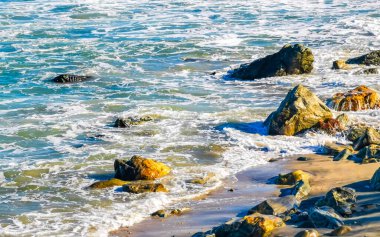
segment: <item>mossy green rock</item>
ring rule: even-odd
[[[289,92],[286,97],[281,103],[278,109],[274,112],[266,119],[265,124],[269,127],[268,131],[270,135],[283,135],[292,136],[304,131],[305,131],[318,125],[319,121],[328,119],[333,117],[333,115],[328,107],[313,93],[308,89],[302,85],[298,85]]]
[[[267,77],[282,76],[297,74],[302,74],[311,72],[313,68],[314,57],[312,51],[302,45],[298,44],[293,45],[287,44],[278,52],[274,54],[256,60],[249,64],[242,64],[239,68],[234,70],[231,76],[235,78],[246,80],[251,80],[263,78]]]
[[[368,66],[372,65],[376,66],[380,66],[380,50],[376,50],[364,55],[354,58],[349,59],[345,62],[348,64],[363,64]]]

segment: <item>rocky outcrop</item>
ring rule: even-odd
[[[136,194],[148,192],[168,192],[168,191],[164,186],[163,184],[157,183],[138,182],[134,182],[132,183],[126,184],[122,186],[122,190],[125,192],[133,193]]]
[[[362,64],[368,66],[374,65],[375,66],[380,66],[380,50],[376,50],[364,55],[354,58],[349,59],[345,62],[348,64]]]
[[[89,76],[84,76],[68,74],[63,74],[58,76],[51,80],[54,82],[59,83],[70,83],[81,82],[93,79],[95,77]]]
[[[352,210],[351,209],[354,205],[356,202],[356,192],[352,188],[342,187],[338,187],[331,189],[325,196],[325,197],[317,202],[317,206],[328,206],[332,208],[337,212],[343,216],[348,216],[352,214]]]
[[[297,199],[293,196],[288,196],[284,197],[268,199],[257,205],[249,210],[248,213],[249,214],[257,213],[269,215],[273,215],[277,216],[285,213],[288,212],[297,207]]]
[[[354,111],[372,109],[380,108],[380,95],[376,91],[365,86],[361,85],[352,90],[345,93],[338,93],[333,96],[332,99],[328,100],[328,105],[338,111]]]
[[[354,142],[353,147],[355,150],[359,150],[363,148],[364,147],[371,145],[380,145],[380,135],[379,131],[369,127],[370,128],[367,128],[364,134],[363,134]]]
[[[268,131],[270,135],[286,135],[291,136],[297,134],[313,127],[318,126],[319,121],[326,121],[324,120],[334,117],[329,109],[318,97],[305,87],[301,85],[298,85],[289,92],[286,97],[281,103],[278,109],[267,118],[265,122],[269,129]]]
[[[288,44],[283,47],[280,51],[276,53],[254,61],[249,64],[242,64],[239,68],[234,70],[231,75],[232,77],[245,80],[251,80],[263,78],[267,77],[282,76],[300,74],[310,73],[313,68],[314,57],[311,50],[299,44],[292,45]]]
[[[295,237],[319,237],[320,235],[318,231],[314,229],[309,229],[311,230],[304,230],[296,234]]]
[[[100,189],[112,187],[118,186],[122,186],[128,183],[128,181],[124,181],[119,179],[111,178],[113,179],[103,181],[99,181],[94,183],[89,186],[89,188],[94,189]]]
[[[352,231],[352,228],[348,226],[344,225],[342,226],[341,226],[337,228],[330,233],[330,236],[342,236]]]
[[[142,116],[132,116],[125,118],[117,118],[114,124],[114,127],[125,128],[133,126],[142,124],[146,122],[155,120],[157,117],[158,116],[150,115],[146,115]]]
[[[297,170],[284,175],[279,174],[279,176],[275,179],[275,183],[281,185],[293,185],[302,180],[305,181],[309,181],[310,175],[307,173],[301,170]]]
[[[231,221],[226,223],[220,226],[214,228],[210,231],[203,233],[198,233],[192,236],[195,237],[203,237],[207,236],[224,237],[245,237],[249,236],[254,237],[267,237],[276,229],[284,226],[285,225],[281,218],[266,215],[258,214],[251,214],[253,215],[248,215],[236,221]]]
[[[335,213],[334,209],[325,206],[320,208],[316,207],[312,207],[308,212],[309,214],[309,218],[313,225],[317,228],[327,228],[334,229],[339,227],[343,225],[343,222],[338,214]]]
[[[115,178],[127,181],[136,180],[153,180],[165,176],[170,173],[170,168],[164,164],[160,162],[155,161],[151,159],[147,159],[140,156],[133,156],[129,161],[121,160],[115,160],[114,164],[115,174]]]
[[[372,177],[370,181],[370,184],[371,188],[377,191],[380,191],[380,168],[378,169],[377,170]]]

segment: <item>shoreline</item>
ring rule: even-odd
[[[347,186],[356,189],[358,196],[357,206],[359,211],[351,217],[343,220],[354,229],[347,236],[375,236],[380,230],[380,196],[368,188],[368,181],[379,166],[375,163],[369,164],[358,164],[348,160],[344,160],[337,162],[332,161],[332,156],[312,154],[304,156],[310,159],[306,161],[297,161],[297,156],[293,156],[263,165],[256,166],[236,174],[237,181],[233,183],[228,183],[222,187],[212,192],[203,199],[195,199],[188,202],[186,207],[190,207],[191,211],[178,216],[170,216],[166,218],[151,217],[129,228],[123,228],[110,232],[110,236],[146,237],[155,236],[169,236],[182,237],[191,236],[196,233],[206,231],[236,217],[243,217],[249,209],[268,198],[277,197],[280,193],[280,189],[288,186],[269,184],[267,180],[277,175],[300,169],[312,175],[311,182],[312,188],[306,203],[311,200],[321,197],[332,188],[340,186]],[[293,236],[304,229],[288,225],[273,232],[273,235],[284,236]],[[328,234],[331,229],[316,229],[322,234]],[[367,205],[375,205],[374,209],[367,210],[363,207]],[[233,193],[227,190],[233,188]]]

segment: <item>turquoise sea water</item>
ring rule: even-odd
[[[277,106],[289,89],[302,82],[324,100],[339,91],[345,91],[363,83],[380,90],[379,75],[354,75],[355,70],[338,72],[330,69],[334,59],[357,56],[380,47],[380,6],[378,0],[358,1],[335,0],[294,2],[288,1],[197,1],[193,0],[177,1],[66,0],[57,2],[44,0],[26,1],[0,0],[0,235],[47,236],[102,236],[121,226],[129,226],[144,219],[152,212],[163,207],[185,205],[184,200],[204,193],[222,184],[222,180],[250,166],[265,163],[269,158],[315,151],[324,141],[345,139],[321,134],[307,134],[302,137],[267,137],[261,123]],[[83,189],[94,181],[113,177],[113,159],[130,157],[137,153],[166,163],[173,168],[172,175],[162,180],[172,192],[165,194],[132,195],[113,190],[91,191]],[[226,78],[227,71],[238,65],[277,51],[286,43],[302,43],[313,49],[316,59],[312,75],[265,79],[252,82],[238,81]],[[128,129],[112,128],[115,117],[158,113],[161,119]],[[53,84],[48,80],[62,73],[94,75],[96,80],[83,83],[63,85]],[[351,113],[352,119],[378,125],[379,110]],[[190,184],[186,180],[206,176],[213,176],[206,186]]]

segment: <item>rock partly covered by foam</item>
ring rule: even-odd
[[[133,183],[129,183],[122,186],[122,190],[125,192],[134,193],[136,194],[148,192],[168,192],[168,191],[164,186],[163,184],[159,183],[138,182],[137,182],[131,182]]]
[[[198,233],[192,236],[195,237],[204,237],[208,236],[225,237],[245,237],[249,236],[256,237],[268,237],[276,229],[285,226],[285,225],[281,218],[273,216],[258,214],[251,214],[253,215],[248,215],[236,221],[231,221],[224,224],[220,226],[214,228],[210,231],[203,233]]]
[[[350,69],[350,66],[346,64],[346,61],[344,60],[337,60],[333,62],[333,64],[332,68],[335,69],[343,69],[345,70]]]
[[[380,66],[380,50],[376,50],[364,55],[357,57],[349,59],[345,62],[348,64],[361,64],[369,66],[373,65],[376,66]]]
[[[298,85],[289,92],[286,97],[281,103],[278,109],[274,112],[266,119],[265,123],[269,128],[269,135],[286,135],[291,136],[311,128],[318,126],[319,122],[333,117],[333,116],[330,110],[317,96],[304,86]]]
[[[99,181],[94,183],[89,186],[89,188],[94,189],[100,189],[112,187],[118,186],[122,186],[128,183],[128,181],[124,181],[119,179],[113,178],[112,179],[103,181]]]
[[[267,77],[282,76],[288,75],[310,73],[313,68],[314,57],[311,50],[299,44],[291,45],[289,44],[284,46],[280,51],[274,54],[256,60],[249,64],[243,64],[237,69],[232,72],[232,77],[246,80],[251,80],[263,78]]]
[[[308,212],[310,221],[311,221],[313,225],[317,228],[327,228],[334,229],[339,227],[343,225],[343,221],[339,215],[335,213],[334,209],[326,206],[324,206],[319,208],[317,207],[312,207]]]
[[[377,170],[372,177],[370,181],[370,184],[371,188],[377,191],[380,191],[380,168],[378,169]]]
[[[332,189],[326,194],[324,198],[318,201],[317,204],[319,206],[328,206],[332,208],[337,212],[343,216],[348,216],[352,214],[351,210],[354,205],[356,202],[356,198],[357,196],[355,190],[351,188],[343,187],[337,187]]]
[[[338,111],[354,111],[380,108],[380,95],[376,91],[365,86],[361,85],[352,90],[345,93],[337,93],[328,101],[328,105]]]
[[[114,127],[117,127],[124,128],[142,124],[146,122],[152,121],[158,118],[160,116],[156,115],[144,115],[142,116],[130,116],[125,118],[123,117],[117,118],[114,124]]]
[[[162,177],[170,173],[170,168],[164,164],[160,162],[155,161],[151,159],[147,159],[140,156],[133,156],[130,160],[126,161],[127,160],[121,160],[117,159],[114,163],[115,174],[115,178],[128,181],[133,180],[153,180]]]
[[[85,81],[93,79],[93,77],[91,76],[71,75],[73,74],[63,74],[58,76],[51,80],[54,82],[59,83],[72,83]]]

